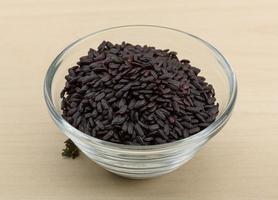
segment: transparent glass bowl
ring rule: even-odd
[[[170,172],[176,169],[191,159],[206,142],[217,133],[218,133],[228,120],[235,103],[237,92],[237,83],[235,75],[232,69],[226,60],[219,51],[207,42],[195,36],[185,32],[170,28],[150,25],[126,25],[128,26],[113,27],[92,33],[74,42],[64,49],[55,59],[50,66],[45,77],[44,90],[45,99],[50,115],[60,130],[74,142],[84,154],[88,156],[93,161],[107,170],[124,177],[133,178],[148,178],[162,175]],[[77,130],[62,118],[60,106],[61,100],[59,95],[65,84],[65,77],[68,68],[74,66],[80,57],[87,54],[89,48],[95,48],[104,40],[119,43],[125,41],[133,44],[148,45],[163,49],[168,49],[178,52],[179,59],[189,59],[192,65],[198,67],[202,70],[201,75],[206,77],[207,81],[213,85],[215,89],[217,101],[220,105],[220,112],[215,122],[205,129],[198,133],[190,137],[174,142],[165,144],[148,146],[135,146],[116,144],[100,140]]]

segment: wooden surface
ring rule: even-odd
[[[89,0],[83,1],[63,0],[59,1],[49,0],[38,1],[34,0],[0,0],[0,56],[1,60],[0,85],[0,200],[34,199],[49,200],[115,199],[120,200],[147,199],[234,200],[278,200],[278,194],[278,17],[278,0],[273,0],[231,1],[225,0],[195,1],[127,0],[111,1]],[[83,155],[76,160],[62,159],[60,154],[65,138],[58,130],[48,115],[42,93],[43,78],[50,63],[60,50],[77,38],[86,34],[106,27],[125,24],[155,24],[173,27],[190,32],[209,41],[221,50],[233,66],[237,74],[239,85],[238,101],[232,117],[226,127],[190,162],[175,172],[156,179],[137,181],[120,178],[105,171],[89,160]]]

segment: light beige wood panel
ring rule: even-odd
[[[171,199],[212,200],[216,199],[235,200],[258,200],[262,199],[273,200],[278,199],[278,98],[277,90],[278,84],[277,51],[278,47],[278,0],[230,1],[213,0],[209,1],[185,1],[135,0],[103,1],[87,0],[83,1],[63,0],[58,1],[50,0],[21,0],[16,1],[0,0],[0,56],[1,60],[0,73],[0,199],[60,199],[102,199]],[[232,118],[224,129],[189,163],[173,173],[160,178],[138,181],[124,179],[106,172],[83,156],[75,160],[61,159],[60,154],[65,138],[56,128],[47,113],[42,94],[42,83],[47,67],[57,53],[73,40],[90,32],[111,26],[123,24],[155,24],[173,27],[193,33],[209,41],[221,50],[234,67],[238,77],[239,85],[238,101]]]

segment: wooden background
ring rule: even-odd
[[[0,161],[0,200],[38,200],[112,199],[123,200],[147,199],[234,200],[278,200],[278,57],[278,0],[235,0],[185,1],[173,0],[169,1],[155,0],[120,0],[116,1],[96,0],[77,1],[71,0],[17,0],[0,0]],[[76,160],[62,159],[60,154],[65,138],[57,129],[48,115],[42,93],[43,78],[52,59],[68,44],[79,37],[102,28],[124,24],[154,24],[173,27],[193,33],[210,42],[222,51],[234,68],[238,77],[239,87],[238,101],[232,117],[226,127],[189,163],[173,173],[154,179],[137,181],[120,178],[105,171],[90,161],[83,155]]]

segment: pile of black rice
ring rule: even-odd
[[[100,139],[111,142],[132,145],[153,145],[166,143],[186,138],[197,133],[211,124],[215,119],[219,110],[216,102],[214,89],[212,85],[207,83],[205,78],[198,75],[201,70],[191,65],[189,60],[179,60],[176,53],[167,49],[163,50],[148,46],[133,45],[128,43],[114,44],[104,40],[99,46],[97,50],[90,49],[88,55],[81,57],[77,65],[69,69],[65,78],[66,82],[65,86],[61,93],[62,102],[61,107],[63,112],[62,116],[66,120],[74,127],[87,134]]]

